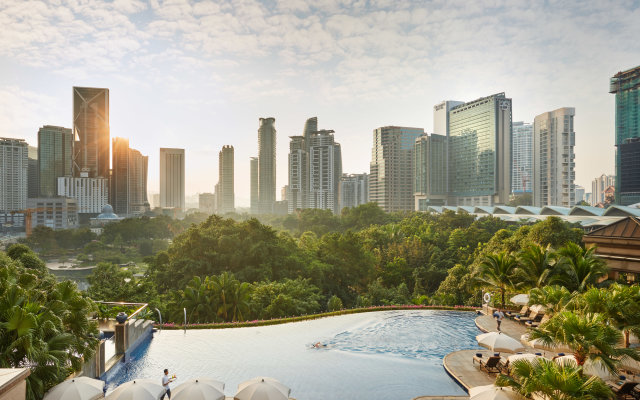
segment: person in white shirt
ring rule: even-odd
[[[501,331],[500,327],[502,319],[505,317],[504,313],[500,310],[502,309],[497,309],[497,310],[494,314],[495,319],[496,317],[497,323],[497,331],[499,332]]]
[[[174,381],[175,379],[175,375],[172,377],[169,376],[169,372],[168,369],[164,369],[164,374],[162,378],[162,385],[165,389],[165,393],[162,395],[161,400],[163,400],[165,396],[166,395],[170,400],[171,398],[170,383]]]

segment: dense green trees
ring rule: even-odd
[[[54,277],[42,269],[25,266],[22,261],[32,259],[36,256],[20,247],[9,248],[12,258],[0,252],[0,368],[6,368],[30,366],[31,374],[27,379],[27,395],[29,399],[41,399],[46,390],[65,379],[72,371],[81,369],[83,361],[92,357],[98,342],[97,337],[97,327],[87,319],[88,313],[95,309],[94,303],[78,291],[74,283],[69,281],[57,283]]]

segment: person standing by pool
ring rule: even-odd
[[[174,381],[176,378],[176,376],[169,377],[169,373],[168,369],[164,369],[164,374],[162,378],[162,385],[165,389],[165,393],[162,395],[161,400],[165,399],[165,394],[170,400],[171,398],[170,383]]]
[[[501,330],[500,326],[503,318],[505,316],[503,312],[498,308],[496,312],[493,314],[496,319],[497,323],[497,331],[500,332]]]

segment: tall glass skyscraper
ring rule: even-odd
[[[616,123],[615,128],[616,135],[615,139],[616,151],[616,174],[617,178],[615,182],[616,192],[616,202],[622,205],[628,205],[640,202],[640,193],[631,179],[619,179],[627,172],[622,167],[621,151],[624,151],[627,161],[634,157],[632,153],[639,148],[632,139],[640,137],[640,66],[625,71],[619,72],[610,79],[610,93],[615,94]],[[620,146],[625,146],[624,150]]]
[[[452,108],[449,114],[449,133],[450,137],[449,148],[449,183],[450,205],[486,206],[508,203],[511,187],[512,150],[511,145],[511,99],[507,98],[503,92],[475,100]]]
[[[270,214],[274,212],[274,207],[276,199],[276,139],[275,118],[259,118],[258,141],[258,203],[259,213],[264,214]]]
[[[73,135],[71,129],[62,127],[45,125],[38,130],[38,150],[39,180],[40,184],[38,197],[50,198],[57,196],[57,187],[58,177],[72,176]]]
[[[447,137],[442,135],[433,134],[420,136],[415,142],[414,161],[414,185],[415,211],[426,211],[428,206],[439,206],[446,205],[448,180],[447,173]]]
[[[533,138],[533,125],[529,123],[525,123],[521,122],[513,122],[512,147],[512,155],[513,159],[512,172],[512,186],[511,191],[516,194],[532,192],[532,184],[531,180],[532,176]]]
[[[424,134],[424,129],[418,128],[391,126],[377,128],[373,132],[373,138],[372,157],[370,165],[369,188],[369,201],[376,202],[385,212],[410,211],[414,209],[413,183],[414,167],[414,145],[417,138]]]
[[[110,152],[109,103],[109,90],[104,88],[73,87],[73,133],[75,142],[74,147],[74,176],[80,176],[80,172],[84,170],[92,177],[99,177],[108,178],[110,163],[109,156]]]

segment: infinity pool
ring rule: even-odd
[[[452,351],[477,348],[475,337],[478,331],[474,323],[475,314],[470,312],[411,310],[373,312],[340,316],[274,326],[212,330],[164,331],[154,333],[153,339],[136,350],[129,361],[108,374],[107,383],[110,390],[123,382],[138,378],[161,379],[163,369],[167,368],[179,377],[173,387],[188,379],[203,376],[210,377],[226,383],[225,394],[233,397],[240,382],[258,376],[268,376],[276,378],[291,388],[291,396],[301,400],[356,399],[379,400],[399,399],[408,400],[421,395],[462,395],[466,394],[446,373],[442,365],[442,358]],[[317,349],[311,346],[318,341],[327,346]]]

